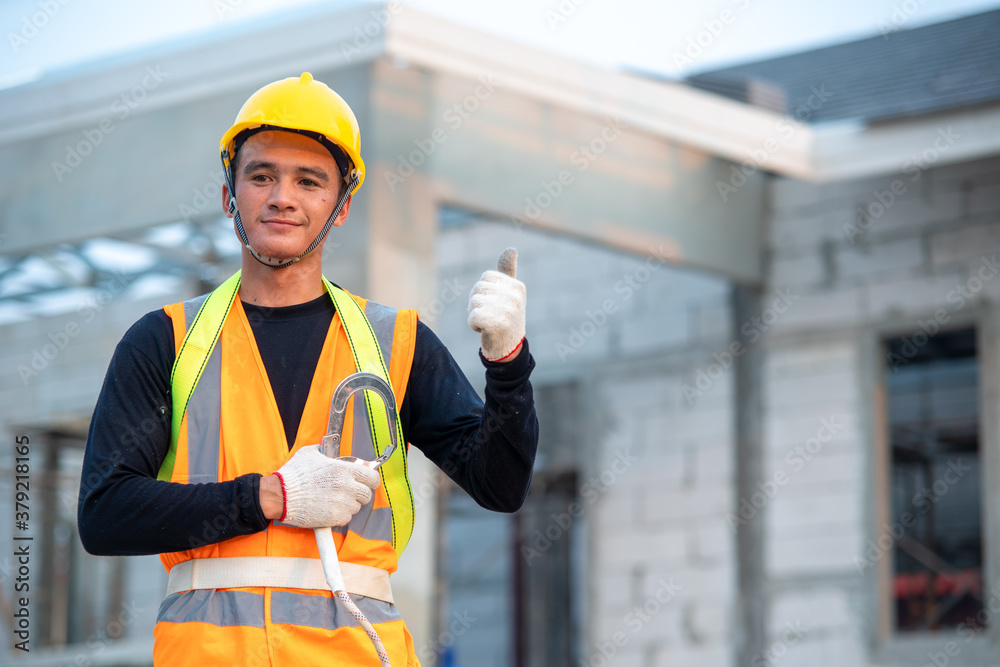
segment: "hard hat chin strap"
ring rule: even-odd
[[[348,198],[358,185],[360,175],[354,171],[350,182],[344,190],[334,210],[317,236],[301,254],[292,258],[282,258],[264,255],[251,246],[240,217],[235,198],[234,179],[229,168],[230,163],[228,153],[224,151],[223,158],[224,171],[230,195],[229,211],[234,214],[234,219],[237,232],[241,241],[255,259],[262,264],[272,268],[278,269],[286,267],[298,261],[316,249],[322,243],[332,227]]]

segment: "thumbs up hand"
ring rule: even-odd
[[[484,358],[490,361],[510,361],[519,353],[525,334],[525,308],[526,292],[525,285],[516,278],[517,250],[509,247],[503,253],[498,262],[497,271],[489,270],[483,273],[480,280],[474,285],[470,296],[468,321],[471,328],[481,334],[481,348]]]

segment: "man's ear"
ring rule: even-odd
[[[236,202],[231,196],[227,184],[222,184],[222,207],[225,214],[228,218],[233,218],[236,212]]]
[[[347,198],[340,212],[332,225],[338,227],[344,224],[347,220],[353,196],[353,194],[347,196]]]

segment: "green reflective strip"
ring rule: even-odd
[[[170,481],[174,468],[181,424],[188,404],[220,335],[222,327],[237,293],[240,282],[240,272],[238,271],[213,291],[203,303],[193,321],[187,330],[179,352],[175,360],[171,375],[172,413],[170,446],[157,476],[157,480]]]
[[[354,515],[346,528],[367,539],[378,540],[392,543],[393,529],[391,507],[374,509],[372,505],[366,505],[363,509]],[[364,315],[374,332],[386,366],[391,367],[392,346],[397,310],[370,300],[364,306]],[[372,460],[377,457],[369,424],[368,404],[360,398],[353,402],[354,428],[351,435],[352,439],[351,454],[362,459]]]
[[[392,513],[392,545],[399,558],[412,535],[414,521],[414,503],[408,476],[405,448],[398,410],[396,405],[396,435],[397,449],[379,469]],[[343,325],[359,372],[372,372],[392,386],[386,366],[374,332],[357,302],[345,292],[330,283],[324,278],[324,284],[334,303]],[[379,395],[367,389],[364,393],[376,456],[380,456],[390,441],[388,420]]]
[[[156,478],[169,482],[173,473],[181,424],[189,402],[221,333],[222,328],[239,288],[241,274],[237,272],[207,296],[187,330],[171,374],[172,409],[171,444]],[[396,405],[397,450],[379,470],[390,505],[392,521],[392,544],[398,556],[402,554],[412,534],[414,519],[414,503],[408,476],[405,444]],[[374,373],[391,385],[388,370],[372,327],[355,300],[342,290],[334,286],[324,277],[323,282],[341,318],[358,370]],[[380,397],[375,392],[365,391],[365,401],[376,458],[390,442],[388,421]]]

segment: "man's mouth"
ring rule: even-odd
[[[292,227],[299,226],[299,224],[292,220],[280,219],[274,218],[276,219],[266,219],[262,221],[262,223],[268,225],[276,227]]]

